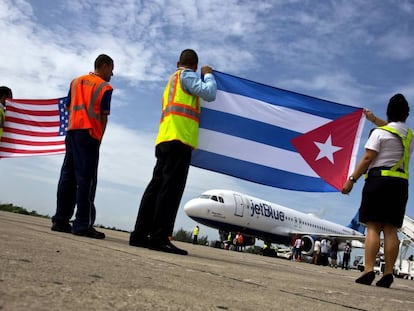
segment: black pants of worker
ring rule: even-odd
[[[142,197],[135,227],[130,237],[130,242],[142,242],[146,240],[150,237],[150,241],[155,244],[164,242],[172,235],[176,216],[185,186],[187,178],[191,157],[192,147],[175,140],[173,141],[161,143],[156,146],[155,154],[157,159],[152,178],[145,191]]]
[[[74,232],[82,232],[92,227],[95,221],[96,212],[94,202],[96,189],[100,142],[90,136],[88,130],[72,130],[67,132],[65,140],[66,153],[61,170],[57,193],[57,206],[56,213],[52,218],[52,222],[68,223],[73,214],[76,205],[77,209],[72,230]]]

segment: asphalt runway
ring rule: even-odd
[[[414,280],[396,279],[390,289],[361,285],[354,282],[361,272],[354,270],[344,270],[232,251],[228,251],[187,243],[173,242],[178,246],[189,251],[188,257],[128,246],[129,233],[107,230],[103,230],[108,237],[104,240],[98,240],[50,231],[50,220],[42,218],[4,212],[0,212],[0,310],[183,310],[385,310],[414,310]]]

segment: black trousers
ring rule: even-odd
[[[52,221],[57,222],[68,222],[74,213],[75,205],[77,208],[73,228],[73,232],[81,232],[86,230],[94,224],[96,215],[96,211],[94,203],[97,183],[97,175],[99,156],[100,142],[90,136],[88,130],[72,130],[67,132],[65,140],[66,152],[63,164],[61,170],[57,193],[57,205],[56,214],[52,217]]]
[[[178,141],[159,143],[156,147],[155,154],[157,159],[152,178],[145,191],[142,197],[136,222],[135,227],[130,237],[130,241],[143,241],[150,237],[151,241],[156,243],[165,241],[168,237],[172,235],[176,216],[185,186],[187,178],[191,157],[192,148]]]

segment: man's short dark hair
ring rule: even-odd
[[[409,114],[409,106],[407,101],[403,95],[401,94],[396,94],[390,98],[389,103],[387,107],[387,115],[388,121],[393,122],[405,122]]]
[[[112,65],[114,64],[113,59],[109,56],[105,54],[101,54],[96,58],[95,62],[94,67],[95,65],[95,69],[100,69],[103,64]]]
[[[0,86],[0,97],[7,96],[8,98],[12,98],[12,91],[9,87],[5,86]]]
[[[179,61],[180,65],[186,66],[190,66],[190,67],[198,65],[198,56],[196,52],[194,50],[190,49],[186,49],[181,52],[181,53]]]

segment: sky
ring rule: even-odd
[[[414,103],[414,2],[407,0],[366,0],[321,1],[291,0],[284,1],[190,0],[171,1],[167,0],[33,0],[0,0],[0,84],[12,87],[14,98],[29,99],[46,99],[66,96],[71,79],[92,71],[95,58],[102,53],[110,55],[116,64],[111,82],[114,89],[108,126],[101,147],[96,200],[97,214],[96,223],[125,230],[133,230],[141,197],[151,177],[155,162],[154,145],[160,118],[162,93],[170,74],[174,72],[180,52],[188,47],[196,50],[199,56],[199,66],[208,65],[217,70],[265,84],[348,105],[370,109],[384,120],[388,99],[396,93],[404,93],[409,103]],[[346,225],[353,217],[359,206],[363,181],[358,181],[350,195],[338,193],[309,193],[278,189],[191,167],[174,229],[192,230],[196,223],[185,215],[182,206],[189,200],[209,189],[219,188],[235,190]],[[56,191],[63,155],[5,159],[0,159],[0,203],[10,203],[53,217],[56,207]],[[364,143],[373,124],[366,122],[362,136],[358,160],[364,151]],[[411,185],[406,214],[414,218],[414,193]],[[217,231],[200,225],[200,236],[207,235],[210,240],[218,238]],[[414,119],[410,116],[406,123],[414,129]]]

